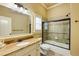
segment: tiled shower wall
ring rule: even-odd
[[[56,41],[62,43],[68,44],[69,42],[69,20],[65,21],[61,21],[55,22],[48,22],[48,27],[47,25],[48,29],[46,30],[44,30],[44,40],[49,40]]]
[[[69,38],[69,21],[61,21],[57,22],[50,22],[48,26],[48,39],[51,40],[57,41],[63,43],[68,43],[69,41],[68,42]]]

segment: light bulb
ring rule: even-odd
[[[23,12],[23,8],[21,7],[19,8],[17,9],[19,9],[18,12],[22,13]]]

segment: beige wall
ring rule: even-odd
[[[79,57],[79,22],[75,22],[75,20],[79,21],[79,4],[75,3],[77,4],[71,4],[71,54],[74,55],[78,55]]]
[[[12,30],[22,30],[17,32],[18,31],[12,31],[14,34],[14,32],[17,33],[15,32],[19,33],[24,32],[24,33],[28,33],[29,32],[29,28],[27,27],[29,27],[28,23],[29,19],[28,21],[28,16],[26,15],[21,14],[13,11],[12,10],[2,6],[0,6],[0,16],[6,16],[11,18],[12,20]]]
[[[23,4],[24,6],[25,7],[37,14],[42,16],[42,20],[46,20],[47,18],[47,11],[41,4],[37,3],[27,3]]]
[[[60,5],[52,8],[47,11],[47,16],[49,20],[52,20],[55,19],[53,20],[65,17],[65,14],[66,16],[69,12],[70,14],[70,8],[69,4],[60,4]]]

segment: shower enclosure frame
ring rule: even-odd
[[[62,48],[69,50],[70,50],[71,45],[70,47],[71,41],[71,19],[69,18],[66,18],[64,19],[55,20],[47,21],[42,22],[42,43],[47,43],[43,41],[45,40],[43,39],[44,37],[44,30],[43,32],[44,26],[43,28],[44,23],[55,22],[65,21],[69,21],[69,49],[56,45],[48,43],[46,44],[48,44]]]

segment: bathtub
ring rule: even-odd
[[[58,42],[51,40],[50,40],[43,41],[46,43],[59,47],[67,49],[69,49],[69,44],[66,44]]]

